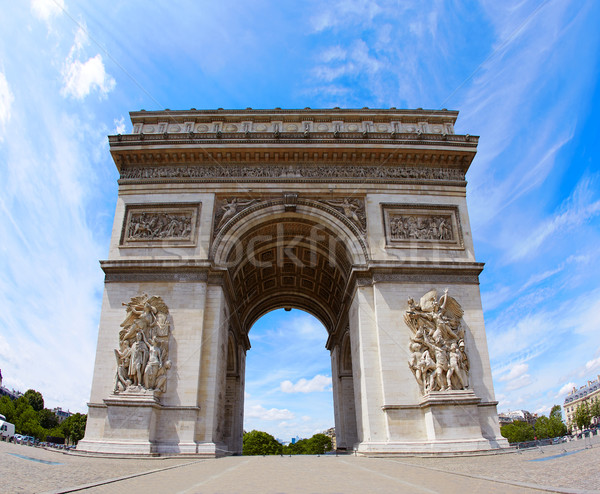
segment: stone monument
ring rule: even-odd
[[[246,351],[250,350],[249,330],[257,319],[275,308],[299,308],[316,316],[329,332],[326,347],[331,354],[337,448],[367,455],[488,450],[508,446],[499,431],[478,282],[483,265],[475,260],[467,209],[465,175],[475,155],[478,137],[454,134],[457,111],[344,109],[306,110],[206,110],[131,112],[132,134],[109,136],[110,150],[120,174],[118,199],[108,260],[101,261],[105,283],[94,375],[85,438],[78,444],[78,450],[103,453],[224,455],[241,453],[242,445]]]

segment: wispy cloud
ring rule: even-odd
[[[78,58],[83,50],[83,48],[87,41],[87,36],[84,28],[79,28],[76,35],[75,40],[70,52],[63,65],[62,73],[64,86],[62,92],[65,96],[69,96],[79,100],[83,99],[87,96],[94,90],[98,90],[101,97],[105,97],[116,85],[116,80],[106,72],[102,57],[99,53],[83,62]]]
[[[294,419],[295,415],[287,409],[277,409],[275,408],[267,409],[260,405],[253,405],[246,408],[245,415],[249,418],[255,418],[268,421],[289,420]]]
[[[4,73],[0,72],[0,141],[2,141],[5,127],[10,119],[11,115],[11,107],[14,100],[14,96],[6,79]]]
[[[309,380],[302,378],[295,384],[288,380],[281,382],[280,387],[284,393],[307,393],[327,391],[331,390],[331,377],[321,375],[317,375]]]
[[[564,398],[572,389],[576,387],[575,383],[571,382],[568,382],[562,386],[558,392],[555,396],[555,398]]]
[[[39,18],[43,20],[47,21],[54,16],[59,15],[64,8],[64,0],[31,0],[31,9],[34,14]]]
[[[527,237],[520,242],[516,243],[514,248],[509,254],[509,260],[513,261],[521,259],[533,254],[553,235],[566,235],[573,229],[600,214],[600,198],[598,198],[598,181],[595,177],[583,179],[577,186],[570,197],[563,204],[557,213],[546,220]]]

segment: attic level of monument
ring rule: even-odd
[[[251,350],[249,329],[265,312],[282,307],[300,308],[316,316],[328,330],[337,448],[368,455],[490,450],[509,445],[500,435],[478,283],[483,264],[476,262],[466,200],[466,173],[476,153],[478,138],[453,132],[458,112],[443,110],[275,110],[200,110],[131,112],[133,133],[109,137],[110,151],[121,176],[108,259],[101,261],[105,282],[97,352],[85,437],[77,447],[83,451],[126,454],[192,454],[212,457],[242,452],[246,352]]]
[[[126,135],[109,136],[111,152],[123,179],[140,179],[140,173],[132,168],[151,165],[172,165],[193,164],[200,166],[239,164],[284,164],[297,163],[309,166],[313,164],[329,164],[382,165],[386,168],[409,167],[435,167],[446,168],[454,173],[444,178],[452,180],[462,180],[476,152],[478,137],[454,134],[454,128],[457,112],[416,110],[412,111],[388,110],[282,110],[271,112],[260,110],[238,110],[204,111],[190,110],[183,112],[132,112],[133,133]],[[417,171],[406,170],[404,174],[392,171],[382,178],[399,179],[422,179]],[[371,174],[368,170],[358,169],[350,173],[369,178]],[[193,172],[163,172],[188,175],[193,179]],[[211,174],[196,169],[196,173],[203,177]],[[249,175],[257,175],[252,169]]]

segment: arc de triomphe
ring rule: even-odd
[[[373,454],[443,451],[477,451],[507,446],[500,436],[478,282],[483,265],[475,260],[467,209],[465,175],[476,153],[478,137],[453,133],[458,112],[415,110],[307,110],[207,110],[132,112],[133,134],[109,136],[111,154],[120,173],[118,199],[108,259],[101,262],[105,284],[86,434],[77,449],[105,453],[160,454],[186,453],[213,456],[241,453],[243,428],[245,357],[250,347],[248,332],[256,320],[269,311],[282,307],[302,309],[316,316],[329,332],[326,346],[331,354],[335,423],[338,448]]]

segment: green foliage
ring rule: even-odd
[[[86,424],[88,415],[77,413],[72,415],[65,420],[60,424],[60,428],[64,436],[67,440],[73,444],[75,444],[84,437]]]
[[[555,416],[559,417],[561,420],[562,422],[562,415],[561,406],[559,405],[554,405],[551,410],[549,417],[551,418]]]
[[[72,444],[78,442],[84,435],[87,415],[77,413],[65,420],[62,424],[58,425],[58,418],[52,411],[43,408],[43,400],[42,395],[30,389],[27,393],[13,401],[9,398],[5,396],[0,398],[0,413],[6,417],[7,421],[14,424],[16,433],[33,436],[41,441],[45,441],[47,436],[64,437],[71,440]],[[40,401],[37,395],[41,398],[42,408],[37,412],[30,402],[32,398],[38,407]]]
[[[54,428],[50,430],[48,430],[46,438],[49,436],[51,437],[58,438],[65,438],[64,433],[60,426]]]
[[[588,404],[585,400],[577,407],[573,416],[573,420],[579,429],[583,429],[588,427],[591,423],[591,418],[592,418]]]
[[[244,434],[243,439],[243,455],[276,455],[282,453],[283,447],[273,436],[265,432],[253,430],[253,431]]]
[[[506,438],[510,443],[514,443],[528,441],[533,440],[535,436],[535,432],[533,426],[526,422],[520,421],[514,421],[513,423],[504,425],[501,428],[501,432],[502,436]]]
[[[59,420],[55,413],[48,409],[44,408],[38,412],[39,422],[42,427],[46,429],[53,429],[59,425]]]
[[[332,443],[331,438],[324,434],[318,433],[313,436],[309,439],[303,439],[295,443],[283,447],[283,453],[292,455],[301,454],[313,455],[322,454],[332,449]]]
[[[551,438],[563,436],[567,433],[567,428],[562,419],[561,407],[559,405],[555,405],[551,411],[549,417],[543,416],[543,415],[538,418],[535,424],[535,436],[539,439]]]
[[[0,399],[0,412],[6,419],[10,423],[14,424],[16,415],[16,410],[15,406],[13,402],[10,398],[6,396],[2,396]]]
[[[30,389],[25,392],[24,397],[29,403],[36,412],[38,412],[44,409],[44,401],[43,397],[41,393],[32,389]]]
[[[596,418],[600,417],[600,401],[596,399],[589,408],[590,414],[592,418]]]

